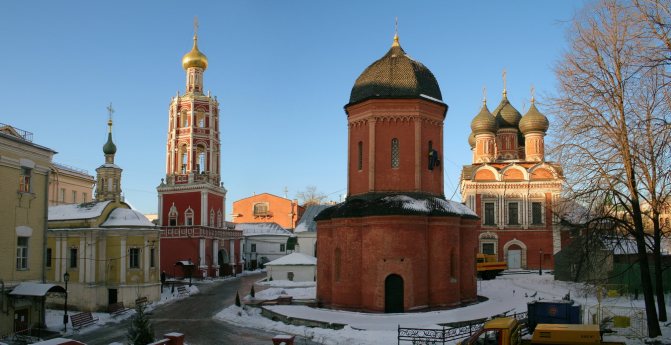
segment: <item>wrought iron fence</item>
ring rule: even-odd
[[[460,326],[454,327],[444,326],[438,329],[407,328],[398,326],[398,334],[397,339],[399,345],[403,342],[409,342],[414,345],[433,345],[444,344],[448,341],[456,340],[466,338],[472,335],[483,327],[486,321],[498,317],[506,316],[507,313],[492,316],[488,319],[482,320],[464,321]],[[511,314],[510,316],[524,322],[527,318],[527,312]]]

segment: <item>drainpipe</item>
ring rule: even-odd
[[[46,253],[47,241],[48,219],[48,197],[49,185],[50,169],[47,169],[46,176],[45,185],[44,192],[45,190],[44,205],[45,209],[44,210],[44,228],[43,235],[42,254],[43,260],[41,276],[42,278],[42,283],[46,283]]]

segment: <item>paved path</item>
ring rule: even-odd
[[[240,291],[240,295],[247,294],[254,282],[264,278],[265,272],[234,279],[206,284],[198,284],[201,293],[168,304],[159,306],[152,311],[151,319],[157,340],[165,333],[176,332],[185,334],[185,342],[191,345],[232,344],[268,345],[272,343],[272,337],[276,334],[253,329],[239,327],[214,319],[213,316],[226,307],[234,304],[236,291]],[[109,323],[95,330],[72,337],[91,345],[105,345],[115,342],[126,343],[126,333],[130,318],[119,323]],[[297,344],[317,344],[312,342],[305,342],[297,337]]]

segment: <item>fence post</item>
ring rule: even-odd
[[[397,344],[400,345],[400,324],[398,324],[397,333]]]

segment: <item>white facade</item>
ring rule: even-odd
[[[275,223],[239,223],[235,225],[235,229],[243,231],[242,249],[244,261],[246,265],[246,269],[253,269],[259,266],[282,257],[291,252],[287,250],[287,243],[289,239],[293,234]]]
[[[293,253],[268,263],[266,265],[268,276],[275,280],[304,281],[316,281],[316,268],[317,260],[315,257],[301,253]]]

